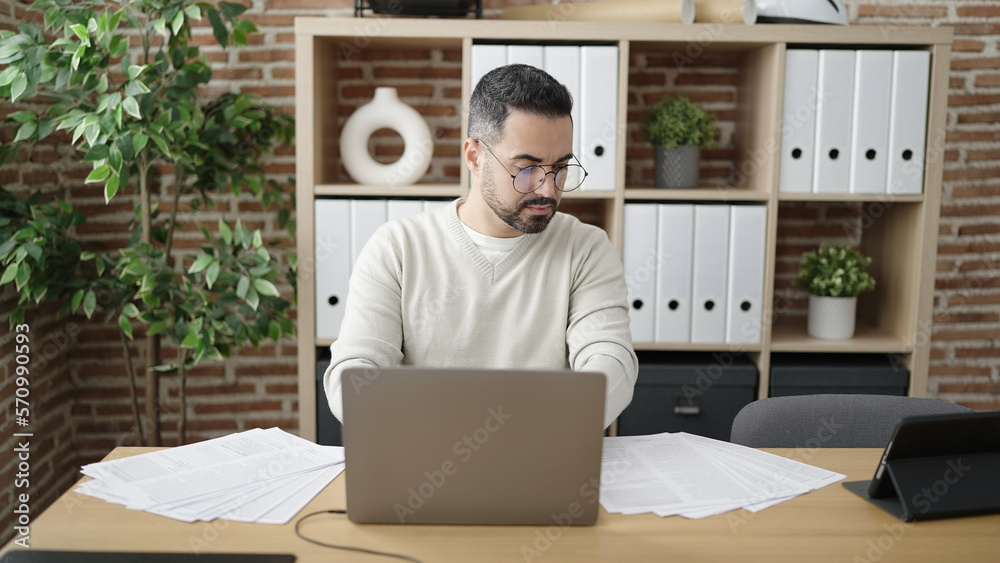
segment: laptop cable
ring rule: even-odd
[[[379,551],[366,548],[326,543],[306,536],[301,533],[300,527],[303,522],[313,516],[324,514],[346,514],[346,510],[334,509],[332,510],[323,510],[310,513],[303,516],[296,521],[294,529],[296,535],[300,538],[308,542],[325,547],[342,550],[358,552],[387,557],[397,558],[415,563],[423,563],[419,559],[406,555]]]

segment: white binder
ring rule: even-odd
[[[420,200],[388,199],[387,220],[395,220],[422,212],[424,209],[424,202]]]
[[[374,200],[351,200],[351,266],[352,270],[361,251],[376,230],[387,221],[387,200],[376,199]]]
[[[581,62],[581,84],[580,161],[589,174],[581,190],[608,191],[615,189],[618,122],[618,50],[616,46],[581,46],[580,50]]]
[[[316,338],[321,339],[337,338],[343,318],[346,302],[351,265],[350,216],[350,201],[342,199],[316,199],[314,204],[315,220],[315,243],[314,258],[315,262],[316,306]]]
[[[854,74],[854,52],[847,50],[825,50],[819,50],[818,75],[818,98],[815,148],[816,156],[813,172],[813,193],[847,193],[850,175],[851,126]]]
[[[658,208],[658,234],[655,331],[654,338],[655,342],[672,342],[690,342],[692,287],[691,289],[694,216],[694,204],[660,204]]]
[[[926,51],[896,51],[893,55],[892,85],[889,138],[888,191],[892,194],[920,194],[923,190],[923,174],[925,154],[927,113],[930,66],[930,53]]]
[[[766,238],[766,207],[761,205],[748,205],[746,206],[732,206],[730,210],[730,225],[728,255],[728,272],[726,338],[726,343],[757,343],[761,342]]]
[[[628,297],[631,335],[634,342],[652,342],[654,338],[655,312],[656,310],[655,295],[657,264],[657,204],[628,204],[624,206],[623,263]]]
[[[782,132],[782,145],[780,159],[779,192],[810,192],[812,188],[812,172],[815,154],[814,148],[817,104],[817,79],[819,51],[814,49],[787,49],[786,54]]]
[[[566,86],[573,98],[573,107],[571,113],[574,126],[573,153],[579,157],[581,153],[580,138],[580,101],[581,97],[580,80],[581,67],[580,62],[580,46],[545,46],[543,51],[544,59],[543,69],[561,83]]]
[[[477,44],[472,46],[471,55],[471,86],[470,93],[472,92],[480,79],[489,71],[506,64],[507,56],[507,49],[505,45],[491,45]]]
[[[892,52],[881,50],[857,50],[855,54],[855,73],[849,193],[885,193],[887,173],[891,75],[892,71]]]
[[[526,64],[541,69],[544,67],[543,54],[543,47],[540,45],[507,45],[506,64]]]
[[[729,234],[729,205],[695,205],[692,289],[691,342],[705,343],[709,342],[714,343],[723,342],[725,337],[727,273]]]

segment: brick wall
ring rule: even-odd
[[[985,409],[1000,409],[1000,128],[1000,55],[996,49],[1000,26],[1000,5],[975,1],[869,1],[847,0],[853,25],[947,25],[955,27],[945,159],[945,177],[933,329],[930,395]],[[74,467],[102,456],[115,445],[132,443],[124,366],[116,330],[78,318],[56,320],[52,311],[31,311],[28,319],[42,347],[44,370],[32,381],[34,448],[32,486],[35,512],[75,479]],[[297,431],[296,345],[292,340],[243,350],[227,362],[205,363],[190,375],[189,386],[189,440],[198,440],[256,426],[276,426]],[[351,16],[352,0],[251,0],[248,15],[262,30],[249,47],[233,52],[209,46],[204,49],[215,70],[215,80],[206,92],[239,91],[256,93],[289,113],[294,113],[294,16]],[[399,52],[387,58],[360,60],[343,85],[344,115],[370,97],[374,85],[393,85],[431,121],[437,144],[432,174],[443,179],[456,177],[460,124],[458,96],[460,60],[453,51]],[[651,54],[635,53],[631,60],[629,170],[629,181],[650,182],[649,150],[635,140],[637,116],[653,91],[671,81],[719,115],[723,131],[721,147],[708,151],[705,172],[710,182],[726,183],[734,156],[730,141],[736,99],[732,68],[706,57],[677,77]],[[38,189],[63,197],[88,213],[88,224],[78,232],[85,239],[115,244],[125,239],[137,198],[127,191],[106,207],[99,190],[82,184],[88,169],[77,164],[71,148],[53,143],[23,151],[16,164],[0,169],[0,183],[24,193]],[[859,220],[859,207],[794,204],[780,207],[780,255],[797,256],[809,243],[832,235],[855,241],[841,226]],[[0,448],[12,452],[13,338],[6,324],[13,294],[8,291],[0,299]],[[267,239],[278,244],[284,260],[294,243],[278,229],[274,218],[248,199],[221,199],[208,221],[239,218],[261,227]],[[9,539],[14,459],[0,455],[0,510],[4,515],[0,541]],[[165,441],[173,444],[176,418],[176,383],[167,376],[162,383]],[[0,0],[0,27],[11,28],[24,17],[29,0]],[[294,172],[294,153],[286,150],[271,160],[269,171],[281,180]],[[407,92],[417,68],[439,77],[432,92]],[[390,160],[399,152],[397,137],[379,135],[377,151]],[[178,257],[199,243],[198,231],[185,230],[176,242]],[[496,16],[502,6],[538,2],[483,0],[487,16]],[[787,260],[778,264],[786,285],[795,265]],[[159,190],[169,191],[170,171],[161,171]],[[785,293],[792,309],[801,306],[802,294]],[[195,31],[210,46],[208,26]],[[186,201],[180,219],[190,218]],[[13,133],[7,128],[0,133],[9,140]],[[13,110],[3,104],[0,117]]]

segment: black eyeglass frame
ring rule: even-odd
[[[479,143],[483,145],[487,150],[510,176],[512,181],[512,186],[515,191],[522,194],[534,193],[544,185],[546,177],[551,173],[554,177],[553,182],[556,190],[564,193],[578,189],[589,175],[585,168],[580,163],[578,159],[574,154],[572,158],[577,162],[574,164],[555,164],[533,165],[519,169],[516,174],[511,174],[504,163],[499,159],[488,145],[480,139],[474,139]],[[544,175],[542,181],[534,189],[527,192],[523,192],[516,187],[516,176],[523,171],[536,167],[542,169]],[[568,190],[560,188],[558,184],[555,180],[555,176],[560,172],[572,166],[579,167],[583,174],[579,184]],[[544,167],[556,168],[555,170],[545,171]]]

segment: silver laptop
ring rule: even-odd
[[[597,520],[606,379],[603,374],[591,372],[458,369],[396,368],[348,368],[343,373],[344,432],[347,516],[357,523],[567,525],[593,525]]]

